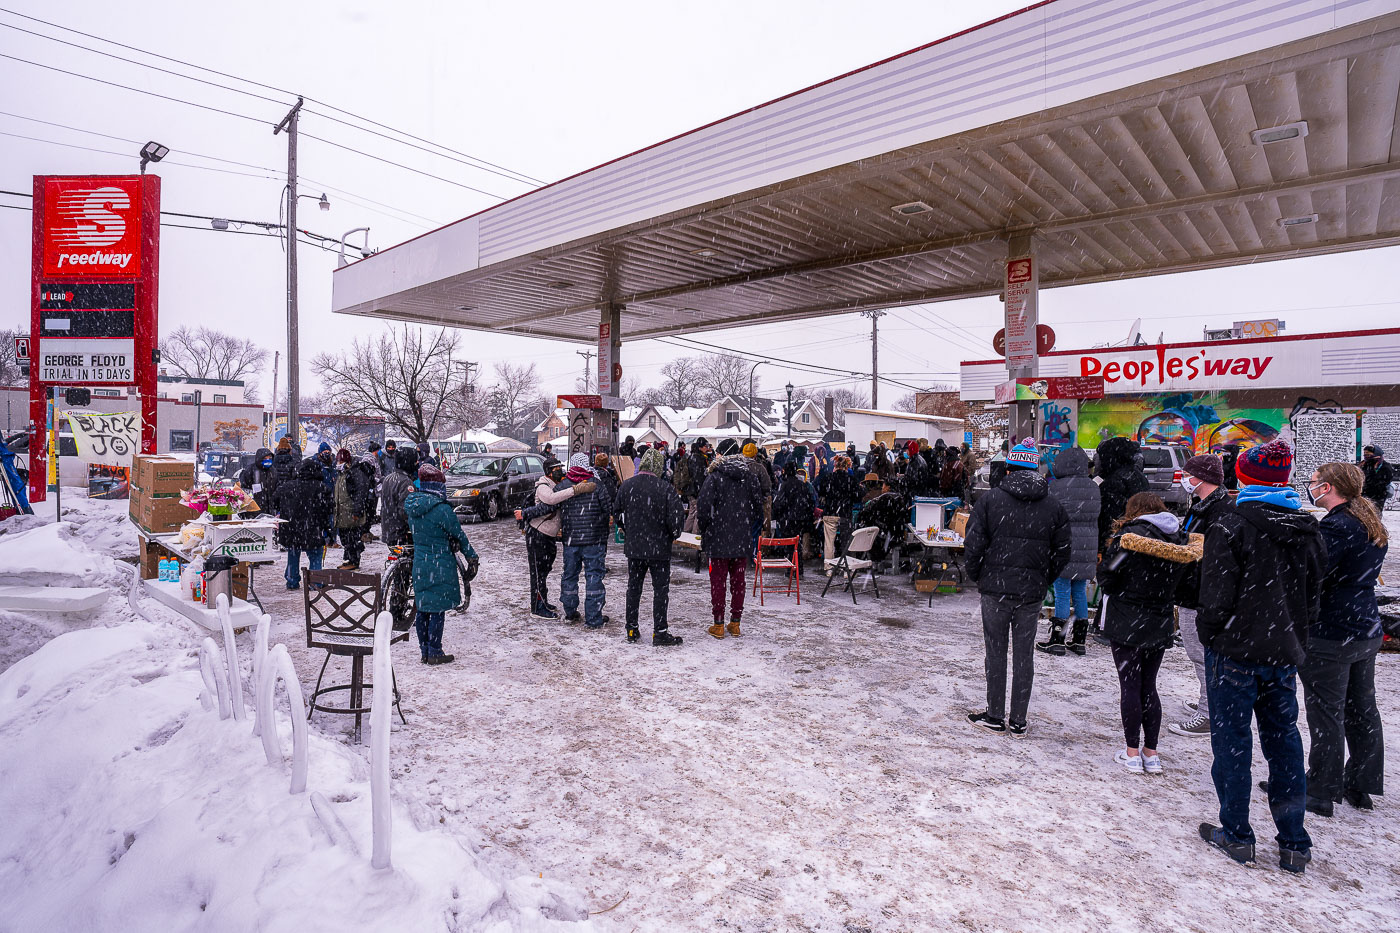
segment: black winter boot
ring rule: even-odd
[[[671,634],[667,628],[653,632],[653,645],[668,647],[681,645],[684,638]]]
[[[1081,620],[1076,618],[1073,622],[1073,626],[1072,641],[1067,645],[1068,650],[1081,657],[1086,654],[1086,649],[1085,644],[1088,631],[1088,620]]]
[[[1053,655],[1062,656],[1066,653],[1065,640],[1065,630],[1068,620],[1051,618],[1049,632],[1047,638],[1044,642],[1037,642],[1035,647],[1041,651]]]
[[[638,628],[630,626],[626,627],[626,641],[629,643],[634,643],[639,641],[640,637],[640,632]]]

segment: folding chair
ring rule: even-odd
[[[877,576],[873,560],[869,558],[879,532],[877,526],[868,526],[855,531],[844,552],[834,560],[826,561],[826,567],[832,571],[821,594],[824,599],[837,574],[844,574],[847,579],[845,590],[851,593],[854,605],[857,601],[853,585],[856,575],[864,570],[869,572],[876,597],[879,598]]]
[[[755,558],[754,593],[760,597],[760,606],[764,605],[764,593],[769,592],[779,592],[781,588],[787,595],[793,595],[795,589],[798,605],[800,605],[800,558],[798,550],[800,545],[800,537],[782,538],[770,538],[760,537]],[[786,578],[785,584],[767,585],[764,581],[764,570],[781,571]],[[764,557],[764,547],[777,548],[791,548],[789,555]]]
[[[310,700],[308,718],[317,710],[355,716],[355,743],[361,742],[361,717],[371,709],[363,704],[363,691],[375,685],[364,682],[364,658],[373,653],[374,628],[377,616],[383,608],[383,595],[379,574],[336,570],[308,570],[304,571],[305,578],[304,599],[308,648],[323,648],[327,653]],[[349,683],[320,687],[331,656],[345,656],[351,658],[351,678]],[[320,697],[341,691],[349,691],[348,706],[334,706],[318,703]],[[395,707],[406,726],[395,678],[392,685]],[[394,631],[389,639],[391,644],[409,639],[409,631]]]

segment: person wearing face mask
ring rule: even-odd
[[[548,578],[557,557],[557,542],[561,535],[560,505],[575,495],[585,495],[594,491],[596,484],[591,480],[555,490],[564,478],[565,466],[553,458],[545,463],[544,472],[537,481],[534,490],[534,505],[514,511],[514,517],[521,523],[525,537],[531,589],[531,616],[553,620],[559,618],[559,609],[548,601]]]
[[[1328,510],[1320,525],[1327,552],[1326,572],[1321,585],[1321,615],[1309,626],[1306,658],[1299,667],[1311,740],[1307,776],[1307,811],[1329,818],[1335,801],[1343,799],[1359,810],[1373,810],[1372,794],[1383,794],[1384,743],[1375,690],[1375,661],[1382,639],[1382,626],[1374,590],[1388,549],[1388,534],[1373,504],[1362,495],[1363,472],[1353,464],[1327,463],[1311,474],[1307,490],[1311,502]]]
[[[278,477],[273,468],[274,455],[268,447],[258,449],[252,464],[240,471],[239,484],[241,488],[252,495],[262,513],[271,514],[276,513],[276,502],[275,495]]]
[[[1393,467],[1384,459],[1384,452],[1379,446],[1367,445],[1363,450],[1363,459],[1360,466],[1363,476],[1363,496],[1373,504],[1378,512],[1384,512],[1385,503],[1390,496],[1390,486],[1394,479]]]
[[[1169,732],[1186,737],[1210,737],[1210,714],[1208,702],[1205,651],[1197,632],[1197,612],[1200,602],[1200,563],[1192,563],[1182,577],[1177,591],[1178,623],[1184,648],[1195,670],[1199,690],[1195,701],[1185,701],[1184,705],[1189,715],[1168,725]],[[1206,535],[1212,526],[1233,509],[1225,481],[1224,463],[1221,457],[1213,454],[1204,454],[1190,458],[1183,467],[1181,485],[1192,499],[1182,528],[1185,533]]]

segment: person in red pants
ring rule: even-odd
[[[725,638],[725,597],[726,581],[730,592],[730,612],[727,633],[735,638],[741,635],[741,624],[746,583],[745,570],[754,553],[752,529],[763,514],[763,494],[758,481],[742,454],[730,453],[715,460],[710,466],[698,499],[698,526],[702,541],[702,548],[709,556],[713,624],[707,630],[715,638]]]

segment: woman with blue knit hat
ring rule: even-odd
[[[980,592],[984,635],[987,706],[983,712],[968,713],[969,722],[994,732],[1009,732],[1016,738],[1028,733],[1027,716],[1033,677],[1034,641],[1044,593],[1069,563],[1073,551],[1069,518],[1063,505],[1049,493],[1048,481],[1038,472],[1039,456],[1033,444],[1023,442],[1009,450],[1006,460],[1007,473],[1000,485],[979,499],[973,510],[965,541],[965,570]],[[1009,722],[1007,715],[1007,648],[1012,657],[1012,683]]]

